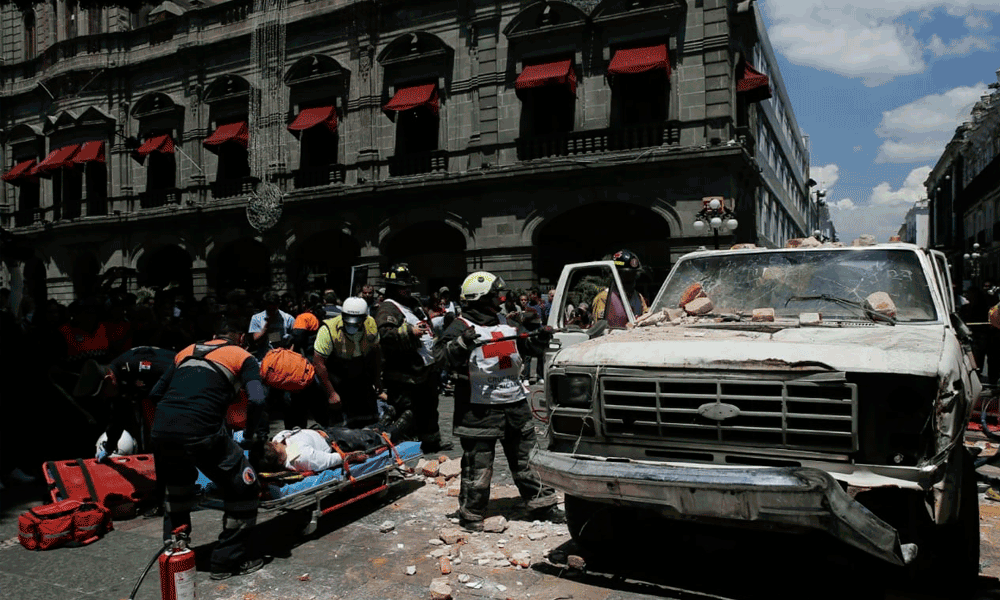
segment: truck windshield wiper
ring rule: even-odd
[[[785,301],[785,307],[792,301],[803,301],[820,300],[860,309],[874,322],[884,322],[894,326],[898,321],[893,317],[880,313],[872,308],[872,306],[867,301],[861,302],[829,295],[830,294],[823,294],[811,296],[791,296]]]

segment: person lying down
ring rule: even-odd
[[[287,470],[302,472],[316,472],[341,466],[345,457],[350,463],[363,461],[366,453],[386,445],[386,441],[379,432],[373,429],[351,429],[340,427],[333,427],[324,429],[301,429],[285,430],[278,433],[268,442],[264,444],[257,462],[258,472],[269,473]]]

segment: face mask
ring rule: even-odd
[[[344,323],[344,330],[348,335],[353,337],[360,333],[360,326],[356,324],[350,324]]]

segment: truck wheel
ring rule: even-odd
[[[583,549],[596,554],[615,550],[615,542],[622,541],[630,533],[634,534],[632,523],[636,514],[628,509],[603,503],[595,502],[572,496],[565,495],[565,509],[567,525],[571,538]]]
[[[950,573],[964,585],[971,585],[979,575],[980,554],[979,502],[977,486],[977,475],[974,465],[974,457],[963,448],[959,450],[961,457],[961,487],[958,519],[937,527],[934,552],[937,556],[936,569],[945,568]]]

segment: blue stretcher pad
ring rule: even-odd
[[[340,489],[351,483],[341,467],[328,469],[306,477],[301,480],[284,483],[276,482],[267,482],[267,490],[262,496],[261,508],[282,508],[281,500],[293,496],[297,497],[313,491],[331,493]],[[351,463],[349,471],[351,476],[359,480],[369,476],[385,472],[397,466],[396,455],[404,462],[410,462],[422,457],[420,441],[402,442],[395,446],[395,454],[389,449],[369,457],[366,461],[359,463]],[[209,499],[216,490],[216,486],[200,471],[196,483]]]

